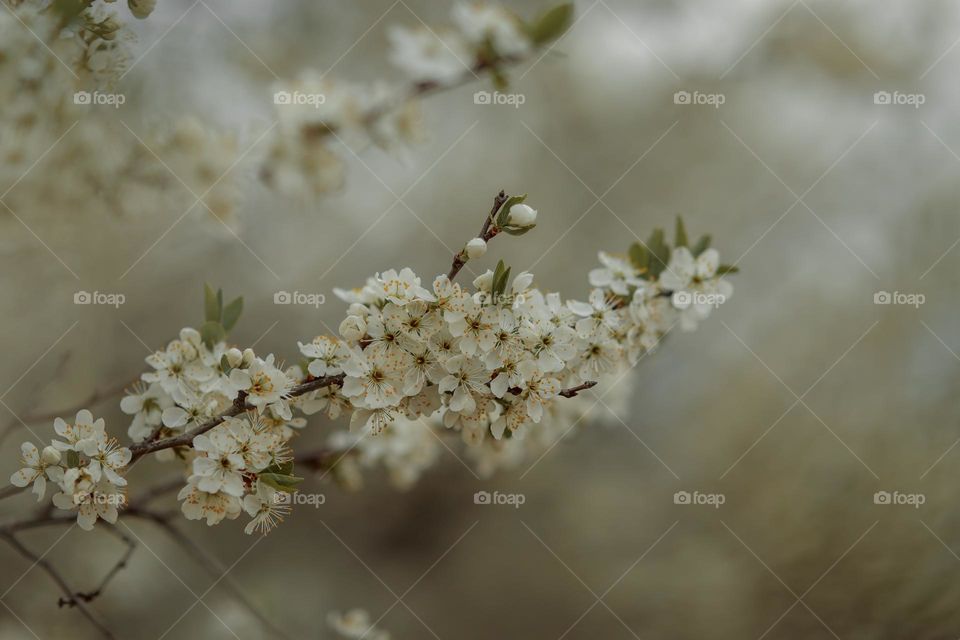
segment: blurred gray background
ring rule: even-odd
[[[220,582],[148,522],[129,522],[141,542],[128,567],[92,606],[122,638],[273,637],[235,601],[233,583],[282,630],[294,638],[327,638],[325,612],[363,606],[398,638],[953,638],[960,635],[960,531],[954,490],[960,469],[959,328],[955,316],[960,259],[958,83],[960,8],[956,2],[759,2],[577,0],[577,23],[547,56],[511,69],[512,89],[527,98],[521,107],[473,104],[480,82],[432,97],[422,104],[429,138],[399,158],[375,149],[342,152],[349,166],[345,190],[312,205],[281,201],[257,184],[254,166],[236,167],[244,193],[236,238],[197,207],[158,240],[183,211],[155,221],[106,213],[94,220],[70,217],[36,232],[78,277],[74,279],[26,228],[0,215],[5,245],[0,313],[6,338],[1,377],[8,421],[74,406],[92,393],[129,382],[144,368],[143,357],[200,319],[204,281],[246,298],[247,308],[233,339],[290,360],[300,341],[336,326],[345,308],[330,295],[333,286],[354,286],[379,269],[410,266],[427,278],[448,268],[451,249],[472,236],[496,191],[525,192],[541,214],[534,234],[495,242],[481,268],[501,257],[518,269],[532,266],[542,287],[583,298],[597,250],[620,251],[682,212],[692,233],[711,232],[724,262],[739,262],[734,297],[694,334],[676,334],[604,400],[596,419],[533,467],[480,482],[449,453],[410,492],[398,493],[376,476],[356,495],[323,483],[328,503],[316,510],[304,506],[262,542],[243,534],[241,523],[175,523],[231,572]],[[311,67],[360,82],[388,76],[386,25],[447,22],[447,2],[377,0],[347,3],[160,0],[156,14],[136,26],[144,55],[121,88],[131,99],[116,115],[134,130],[187,113],[238,131],[242,150],[272,123],[272,83]],[[95,637],[77,613],[56,607],[57,589],[42,572],[3,546],[0,636],[74,638]],[[73,529],[47,554],[80,589],[93,584],[123,550],[114,537]],[[477,489],[523,492],[527,501],[520,509],[473,505]],[[273,305],[278,289],[326,293],[329,302],[320,308]],[[125,293],[121,309],[74,306],[77,289]],[[92,408],[117,436],[128,426],[113,397]],[[673,504],[676,491],[724,494],[721,507]],[[874,504],[876,491],[924,494],[922,507]],[[873,304],[878,291],[924,294],[921,307]],[[722,106],[674,103],[676,91],[724,95]],[[923,106],[874,103],[877,91],[924,95]],[[22,428],[3,441],[2,477],[13,471]],[[24,538],[39,554],[64,533],[57,527]],[[172,470],[149,460],[133,473],[132,486]],[[24,496],[0,504],[5,520],[33,506]],[[330,427],[316,419],[302,440],[319,443]],[[533,0],[508,4],[530,18],[546,6]]]

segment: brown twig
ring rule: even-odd
[[[577,396],[579,392],[589,389],[597,385],[597,381],[588,381],[576,386],[561,390],[557,395],[567,398],[572,398]]]
[[[99,584],[94,590],[87,592],[77,592],[68,598],[60,598],[57,604],[61,607],[65,606],[72,607],[78,606],[81,602],[89,602],[100,596],[111,580],[126,566],[136,547],[136,543],[130,538],[118,530],[113,524],[107,528],[116,535],[127,547],[124,553],[117,562],[105,575]]]
[[[67,599],[73,600],[74,591],[59,572],[44,556],[35,554],[20,542],[11,532],[0,529],[0,537],[6,541],[17,551],[35,566],[39,567],[56,583]],[[82,602],[76,601],[75,606],[80,612],[100,633],[104,637],[112,640],[115,636],[103,623],[94,616],[92,611]]]
[[[489,214],[485,218],[483,225],[478,236],[486,242],[499,233],[499,229],[492,223],[497,213],[509,197],[502,189],[494,199],[494,204]],[[461,249],[454,257],[452,266],[448,274],[448,279],[452,281],[468,261],[468,257],[465,249]]]

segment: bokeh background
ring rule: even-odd
[[[422,104],[429,138],[399,155],[355,148],[344,190],[313,204],[280,201],[257,183],[254,166],[236,166],[244,197],[232,234],[197,207],[171,228],[182,211],[147,219],[110,212],[77,219],[68,209],[29,230],[0,211],[4,241],[2,397],[11,431],[4,435],[0,471],[12,473],[23,432],[14,416],[44,415],[134,380],[146,354],[201,318],[201,284],[210,281],[247,300],[234,340],[293,359],[297,342],[336,326],[344,310],[330,293],[385,268],[409,266],[425,276],[447,270],[451,249],[472,236],[495,191],[526,192],[541,215],[535,233],[495,242],[480,268],[503,258],[517,269],[533,268],[542,287],[581,297],[597,250],[619,251],[682,212],[692,233],[711,232],[725,262],[738,262],[734,297],[694,334],[676,334],[597,404],[584,428],[533,466],[481,480],[450,452],[411,490],[399,493],[375,475],[356,495],[311,479],[328,500],[320,509],[304,507],[263,541],[243,535],[242,526],[178,521],[176,526],[229,573],[219,580],[149,522],[129,522],[141,542],[126,569],[92,606],[122,638],[275,638],[236,599],[237,589],[291,638],[327,638],[325,612],[363,606],[398,638],[953,638],[960,635],[960,532],[955,489],[960,468],[958,273],[960,142],[960,6],[957,2],[691,1],[577,0],[577,22],[548,55],[513,68],[511,90],[526,97],[521,107],[474,104],[481,82],[431,97]],[[327,1],[161,0],[152,18],[136,24],[142,58],[120,86],[129,102],[117,111],[117,126],[137,130],[191,112],[236,132],[242,150],[272,124],[272,84],[310,67],[356,81],[395,77],[387,62],[387,25],[446,22],[449,3],[423,0]],[[3,546],[0,629],[3,638],[96,638],[78,614],[56,607],[57,591],[46,575]],[[80,587],[94,583],[123,550],[115,537],[72,529],[45,556]],[[127,303],[117,309],[72,304],[76,290],[124,293]],[[521,508],[474,505],[473,492],[482,489],[524,493]],[[325,293],[321,308],[273,305],[277,290]],[[673,503],[677,490],[725,496],[720,508]],[[922,507],[874,504],[877,490],[925,496]],[[924,294],[920,307],[874,304],[878,291]],[[128,424],[110,397],[92,408],[120,435]],[[723,95],[722,106],[675,103],[676,91]],[[877,91],[923,95],[923,105],[875,104]],[[25,539],[40,554],[64,533],[53,527]],[[0,504],[4,520],[33,507],[24,495]],[[131,485],[165,472],[151,460],[138,467]],[[508,4],[527,17],[546,7],[533,0]],[[318,420],[304,438],[320,442],[329,427]]]

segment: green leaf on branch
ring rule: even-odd
[[[266,472],[258,474],[260,481],[280,491],[293,494],[296,490],[296,485],[303,481],[304,478],[286,474]]]
[[[665,235],[663,229],[655,229],[651,234],[647,242],[647,248],[651,255],[649,262],[649,272],[653,278],[658,277],[666,267],[670,258],[670,248],[665,241]]]
[[[220,364],[221,370],[224,375],[229,375],[232,368],[225,354],[221,356]]]
[[[224,340],[226,336],[226,332],[219,322],[211,321],[207,321],[202,325],[200,330],[201,338],[208,348],[212,348],[216,344]]]
[[[573,21],[574,8],[572,3],[563,3],[548,10],[528,26],[528,33],[535,45],[542,46],[558,38],[569,29]]]
[[[701,236],[697,242],[692,248],[691,251],[695,258],[697,257],[709,248],[712,239],[709,234],[704,234],[706,235]]]
[[[222,294],[215,290],[208,284],[204,284],[205,321],[219,322],[221,318],[222,305],[220,301],[222,300]]]
[[[638,270],[645,274],[649,268],[650,255],[646,248],[641,243],[637,242],[632,244],[629,249],[629,258],[633,266]]]
[[[241,315],[243,308],[243,300],[242,296],[232,301],[223,309],[221,323],[225,331],[228,332],[232,330]]]
[[[675,235],[675,240],[674,247],[688,247],[689,245],[688,239],[684,223],[682,217],[678,216],[676,220]]]
[[[503,227],[503,231],[510,235],[515,236],[521,236],[527,233],[534,228],[535,225],[527,227]]]
[[[78,452],[73,450],[66,451],[66,463],[68,468],[75,468],[79,466],[80,460]]]
[[[294,462],[290,460],[283,463],[274,463],[265,469],[262,473],[268,473],[289,476],[293,475]]]
[[[717,276],[721,276],[729,274],[734,274],[739,272],[739,267],[732,265],[722,264],[718,266],[716,274]]]
[[[505,291],[509,280],[510,268],[505,266],[504,262],[500,259],[495,269],[491,284],[491,292],[493,300],[497,300]]]

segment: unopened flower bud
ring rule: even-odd
[[[364,319],[358,316],[352,315],[344,319],[339,326],[339,331],[342,337],[348,341],[355,342],[362,339],[366,331],[366,323]]]
[[[59,463],[61,459],[61,454],[54,446],[46,446],[41,453],[41,460],[44,465],[54,465]]]
[[[507,223],[514,226],[521,227],[529,227],[535,224],[537,216],[537,211],[529,206],[521,203],[512,206],[508,214]]]
[[[357,316],[362,318],[367,316],[370,312],[367,306],[363,304],[359,303],[351,303],[348,308],[347,315],[352,315]]]
[[[466,254],[471,259],[476,259],[482,257],[486,252],[487,248],[487,244],[482,238],[476,237],[469,241],[466,246]]]
[[[247,347],[242,353],[241,366],[245,368],[250,366],[255,360],[256,356],[253,350]]]
[[[243,353],[237,348],[230,348],[225,354],[227,361],[231,367],[236,367],[240,365],[243,360]]]
[[[128,0],[128,6],[132,14],[139,19],[144,19],[152,13],[156,5],[156,0]]]

